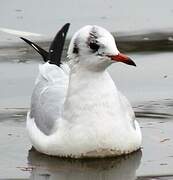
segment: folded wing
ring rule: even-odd
[[[39,75],[36,81],[35,87],[32,95],[31,102],[31,106],[30,117],[34,119],[37,126],[44,134],[49,135],[53,133],[57,130],[59,121],[61,120],[63,109],[65,99],[68,87],[68,80],[69,76],[67,72],[68,71],[68,67],[66,67],[60,68],[64,65],[61,65],[61,67],[47,63],[43,64],[45,65],[40,65],[39,70]],[[65,70],[65,72],[63,68],[67,68]]]
[[[67,91],[69,74],[68,73],[69,69],[67,65],[61,63],[61,58],[66,37],[70,24],[66,23],[58,32],[53,40],[51,44],[48,52],[36,44],[25,38],[21,37],[22,41],[23,40],[37,51],[41,55],[43,59],[46,63],[44,65],[40,65],[39,70],[39,74],[36,81],[34,90],[32,95],[31,104],[31,109],[29,113],[30,115],[27,120],[28,121],[33,118],[37,126],[44,134],[49,135],[56,131],[58,127],[59,122],[62,116],[63,107]]]

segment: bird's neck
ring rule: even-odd
[[[74,94],[75,92],[86,95],[86,92],[90,92],[93,91],[93,94],[96,94],[102,91],[102,89],[105,93],[105,91],[103,87],[106,85],[110,86],[115,89],[116,88],[114,83],[111,78],[106,69],[108,65],[108,63],[103,61],[103,63],[95,64],[94,65],[95,60],[96,59],[92,58],[92,62],[90,65],[90,58],[88,59],[83,59],[83,61],[80,61],[72,66],[70,73],[69,82],[69,91],[68,95]]]
[[[79,93],[84,93],[88,91],[93,91],[93,93],[98,93],[96,92],[101,90],[99,89],[104,86],[106,84],[112,82],[112,81],[109,75],[106,70],[104,71],[93,72],[86,70],[85,70],[82,68],[76,71],[71,73],[70,75],[69,88],[69,93],[75,93],[72,91],[75,91]]]
[[[68,64],[70,68],[72,73],[77,72],[81,73],[81,72],[86,74],[95,74],[99,75],[99,73],[97,72],[104,73],[108,66],[109,66],[114,62],[110,61],[103,57],[102,58],[98,56],[88,55],[89,54],[73,58],[68,62]]]
[[[96,116],[101,116],[101,114],[107,114],[103,112],[106,111],[115,106],[116,102],[116,92],[117,90],[115,85],[110,76],[106,70],[102,71],[92,72],[78,67],[75,72],[72,69],[70,76],[68,92],[66,100],[64,107],[66,113],[65,114],[65,118],[74,121],[82,120],[80,119],[90,118],[91,121],[94,120],[101,118]]]

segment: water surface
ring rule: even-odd
[[[41,154],[32,149],[26,134],[25,125],[26,113],[27,109],[0,109],[0,129],[1,133],[0,140],[1,144],[0,153],[1,164],[0,165],[0,178],[13,179],[13,178],[20,179],[22,178],[35,180],[42,179],[48,179],[52,180],[59,179],[65,180],[70,179],[74,180],[79,179],[96,179],[101,180],[106,179],[110,180],[114,179],[121,180],[135,180],[136,178],[141,179],[164,176],[167,179],[166,177],[173,175],[172,167],[173,165],[173,137],[172,133],[173,119],[173,99],[164,99],[166,100],[154,101],[149,101],[135,104],[134,109],[138,120],[142,129],[143,137],[143,142],[141,150],[126,156],[116,157],[118,158],[94,159],[87,159],[79,160],[60,158],[53,157]]]
[[[87,179],[94,180],[110,180],[114,179],[121,180],[126,180],[173,179],[173,136],[172,132],[173,122],[173,70],[172,72],[173,63],[172,59],[173,55],[171,51],[172,47],[172,33],[160,34],[155,33],[143,34],[128,34],[120,33],[117,39],[118,47],[136,62],[137,67],[133,67],[118,63],[111,66],[109,71],[118,88],[125,94],[130,101],[134,109],[138,122],[139,120],[143,135],[143,142],[141,151],[136,152],[129,155],[115,158],[74,160],[51,157],[41,154],[31,149],[31,145],[27,136],[25,126],[26,114],[30,104],[30,97],[34,86],[34,82],[38,71],[38,64],[42,63],[41,58],[29,48],[23,44],[12,44],[8,42],[8,46],[2,43],[0,45],[0,80],[1,84],[0,93],[0,140],[1,144],[0,153],[0,179],[23,179],[40,180],[44,179],[53,180],[57,179],[68,180],[68,179],[75,180]],[[43,47],[47,48],[50,42],[50,38],[45,41],[38,41]],[[17,12],[23,12],[18,9]]]

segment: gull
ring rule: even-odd
[[[100,157],[117,156],[130,153],[141,148],[142,137],[140,127],[136,119],[132,108],[126,97],[118,90],[107,70],[110,65],[114,63],[122,62],[126,64],[136,66],[134,62],[127,56],[118,51],[114,38],[106,29],[96,25],[86,25],[75,33],[70,42],[67,57],[68,61],[61,62],[61,56],[67,32],[70,24],[66,23],[61,29],[55,37],[48,52],[44,50],[39,46],[29,40],[21,38],[30,45],[42,56],[45,63],[39,66],[39,72],[32,95],[31,102],[31,107],[27,115],[27,122],[26,124],[29,137],[34,148],[41,153],[62,157],[80,158],[91,157]]]

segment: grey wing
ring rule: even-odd
[[[33,118],[37,126],[44,134],[49,135],[56,131],[58,127],[58,121],[61,119],[62,115],[63,107],[67,91],[68,85],[68,75],[62,71],[62,68],[59,73],[59,69],[60,69],[57,65],[55,68],[59,68],[57,72],[52,70],[47,70],[48,68],[46,67],[46,73],[45,70],[41,72],[38,79],[33,92],[31,100],[31,104],[30,117]],[[55,66],[53,65],[47,65],[50,66]],[[45,67],[41,67],[44,69]]]

